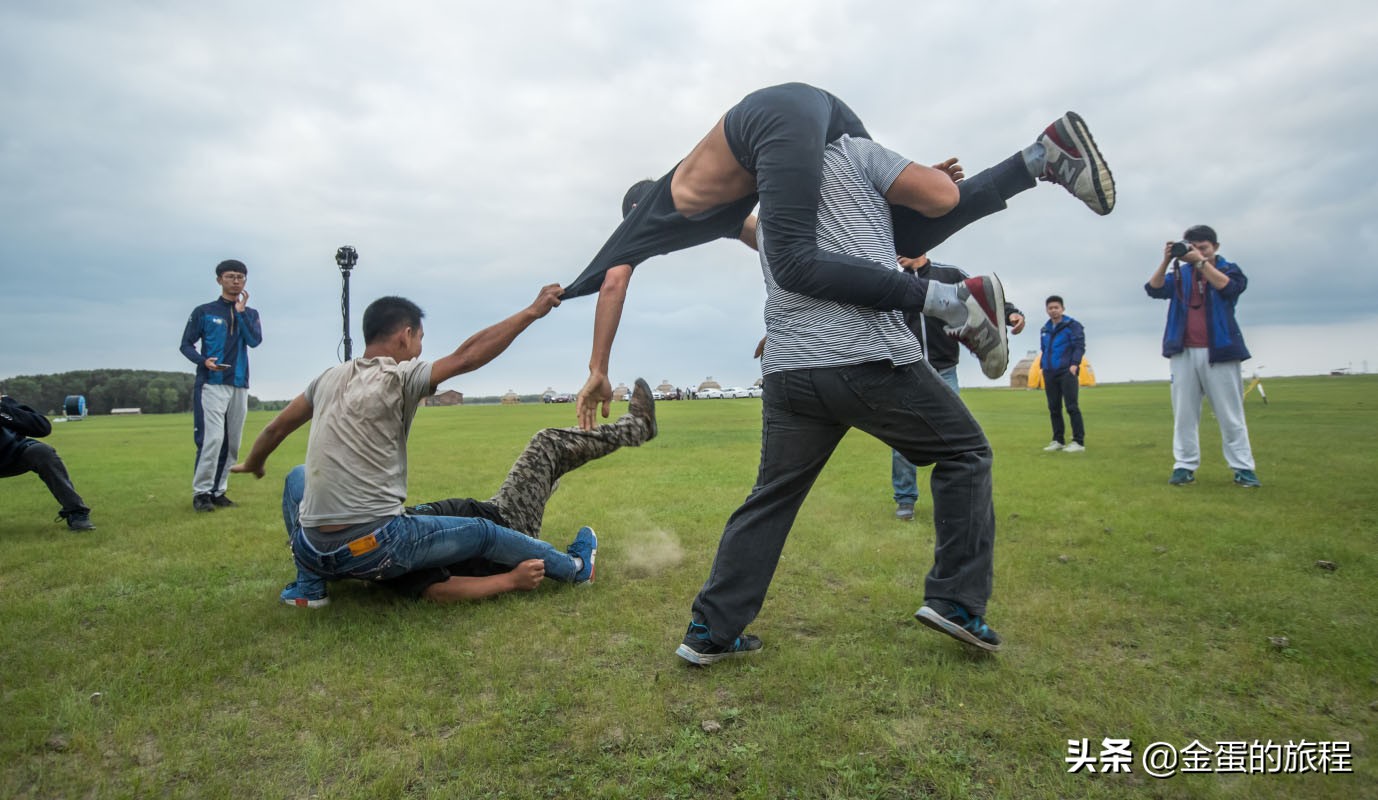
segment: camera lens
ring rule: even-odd
[[[1184,241],[1180,241],[1172,243],[1170,250],[1171,257],[1176,258],[1181,258],[1192,248],[1190,244]]]

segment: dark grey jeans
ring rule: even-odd
[[[992,452],[984,433],[958,397],[925,362],[894,368],[887,361],[837,368],[783,371],[765,376],[761,460],[758,478],[748,498],[727,522],[710,575],[693,604],[693,619],[709,626],[714,642],[729,645],[759,613],[785,542],[800,507],[818,475],[847,431],[854,427],[875,436],[917,466],[934,464],[931,479],[936,537],[933,566],[925,581],[925,598],[940,598],[961,604],[973,614],[984,615],[993,584],[994,511],[992,501]]]
[[[1068,370],[1053,374],[1044,373],[1045,391],[1051,422],[1053,440],[1061,444],[1066,443],[1062,409],[1064,405],[1071,424],[1073,441],[1079,444],[1085,445],[1084,421],[1079,406],[1079,378]]]

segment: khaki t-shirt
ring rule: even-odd
[[[412,360],[399,363],[388,357],[355,359],[327,370],[310,384],[304,394],[313,409],[306,461],[306,487],[300,510],[300,525],[307,527],[365,522],[402,514],[407,493],[407,437],[420,400],[431,394],[431,361]]]

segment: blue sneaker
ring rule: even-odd
[[[723,659],[751,654],[761,650],[763,645],[759,638],[751,635],[740,635],[729,645],[718,645],[711,640],[708,626],[691,621],[681,644],[676,651],[676,655],[697,666],[707,666]]]
[[[280,600],[287,605],[302,608],[320,608],[329,604],[329,597],[324,589],[316,593],[307,593],[298,589],[298,585],[295,581],[286,586],[280,595]]]
[[[914,614],[918,621],[927,626],[966,643],[991,652],[1000,651],[1001,639],[997,633],[987,625],[980,616],[971,615],[965,608],[947,601],[934,599],[928,601]]]
[[[592,528],[586,526],[581,528],[566,551],[570,556],[582,559],[584,566],[575,574],[573,582],[577,584],[588,583],[594,581],[596,555],[597,551],[597,537]]]
[[[1195,482],[1194,471],[1183,468],[1175,468],[1172,473],[1169,479],[1169,484],[1176,486],[1186,485]]]
[[[1243,488],[1260,488],[1262,484],[1260,480],[1253,470],[1245,469],[1241,469],[1234,472],[1234,483]]]

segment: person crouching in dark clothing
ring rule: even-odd
[[[61,505],[59,516],[66,521],[69,531],[92,531],[95,527],[90,520],[90,509],[76,491],[64,464],[53,447],[29,437],[45,437],[51,432],[51,424],[46,417],[11,397],[0,394],[0,478],[12,477],[29,472],[37,473]]]

